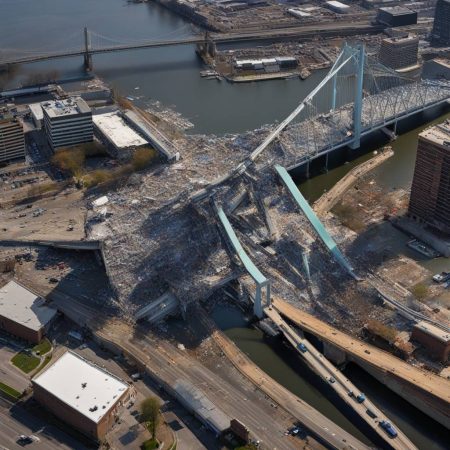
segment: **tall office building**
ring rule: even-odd
[[[397,70],[418,65],[417,64],[419,40],[416,35],[409,35],[407,34],[403,36],[386,38],[382,40],[379,52],[379,61],[384,65],[393,69]]]
[[[440,45],[450,45],[450,0],[437,0],[435,11],[434,23],[431,35],[431,39],[433,44]]]
[[[432,127],[420,133],[409,207],[409,215],[432,226],[443,232],[450,233],[450,119],[443,123]]]
[[[92,111],[85,101],[79,97],[62,100],[49,101],[41,103],[43,112],[45,130],[49,142],[54,150],[79,144],[93,141],[93,130]]]
[[[6,162],[25,157],[25,143],[22,123],[16,118],[6,115],[8,116],[0,116],[0,162]]]

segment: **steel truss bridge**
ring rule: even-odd
[[[293,168],[306,163],[322,155],[326,155],[336,149],[345,146],[355,149],[359,148],[362,137],[386,126],[394,124],[407,117],[444,103],[448,103],[450,98],[450,82],[443,80],[427,80],[415,79],[393,71],[367,55],[363,45],[350,46],[345,44],[333,66],[325,77],[318,85],[295,109],[292,113],[270,132],[262,142],[248,157],[229,173],[221,177],[193,197],[194,201],[200,200],[211,194],[226,181],[244,174],[264,152],[269,153],[273,144],[279,144],[283,151],[283,157],[267,155],[266,160],[277,160],[274,170],[281,178],[302,211],[306,216],[330,253],[353,278],[361,279],[354,270],[293,183],[284,167]],[[256,285],[254,312],[256,316],[262,317],[264,308],[270,305],[270,281],[259,270],[242,248],[233,232],[221,207],[216,204],[215,209],[219,220],[238,257]],[[261,162],[262,166],[266,166],[268,162]],[[264,288],[266,295],[260,295]]]
[[[396,129],[397,122],[415,114],[448,102],[450,98],[450,82],[446,80],[425,80],[399,73],[382,65],[374,58],[367,55],[363,45],[351,46],[345,44],[333,66],[325,77],[288,117],[280,123],[238,168],[236,172],[242,172],[251,164],[276,140],[282,147],[285,157],[283,163],[289,170],[345,146],[355,149],[359,147],[361,138],[375,131],[391,125]]]

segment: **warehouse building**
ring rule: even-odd
[[[218,436],[230,429],[230,423],[231,419],[216,405],[211,402],[202,391],[187,381],[181,379],[176,382],[174,389],[176,397],[185,408],[201,421],[204,425]]]
[[[396,6],[388,7],[379,8],[377,16],[377,22],[381,24],[385,25],[389,27],[397,27],[410,25],[417,24],[417,12],[404,7]]]
[[[148,141],[142,137],[125,122],[119,111],[112,111],[93,115],[94,132],[99,139],[107,145],[107,146],[114,155],[120,156],[120,153],[128,149],[132,149],[147,145],[148,145]]]
[[[450,120],[420,132],[409,206],[409,214],[412,218],[430,225],[442,232],[450,233]]]
[[[450,0],[437,0],[434,19],[433,28],[431,33],[432,43],[436,45],[443,45],[445,46],[450,45]]]
[[[337,13],[342,14],[349,13],[350,9],[349,5],[343,3],[335,0],[325,1],[325,6],[331,10]]]
[[[450,334],[442,329],[422,320],[413,327],[411,338],[420,343],[434,356],[440,359],[441,362],[445,363],[449,360],[450,346]]]
[[[28,342],[36,344],[40,342],[51,324],[57,313],[55,309],[47,306],[45,300],[37,296],[14,281],[11,281],[0,289],[0,330],[4,331]]]
[[[41,105],[43,110],[44,126],[49,143],[54,150],[61,148],[93,141],[93,132],[92,111],[85,101],[79,97],[74,97],[68,99],[43,102]]]
[[[379,53],[379,60],[382,64],[395,70],[408,68],[417,67],[418,52],[419,44],[419,38],[414,35],[404,35],[406,36],[385,38],[381,42]]]
[[[35,399],[61,420],[67,423],[86,435],[98,441],[103,439],[106,434],[118,419],[122,408],[134,397],[134,391],[122,380],[71,351],[68,351],[32,380],[34,395]]]
[[[21,158],[25,158],[25,143],[23,127],[21,122],[11,114],[8,112],[5,114],[0,114],[0,162],[9,162]]]

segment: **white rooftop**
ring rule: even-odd
[[[93,122],[108,139],[118,148],[123,148],[141,146],[146,144],[149,142],[143,138],[131,128],[129,127],[117,111],[95,115],[93,117]]]
[[[331,6],[334,7],[340,8],[344,9],[349,8],[349,5],[347,5],[343,3],[336,0],[329,0],[331,1],[326,1],[326,4]]]
[[[80,97],[71,97],[71,98],[59,100],[51,100],[40,103],[44,112],[45,111],[50,118],[65,116],[74,116],[91,112],[90,108],[84,100]]]
[[[45,300],[37,296],[12,280],[10,282],[0,289],[0,315],[33,330],[38,331],[48,323],[54,317],[57,312],[54,308],[49,307],[45,305]]]
[[[32,114],[35,116],[36,120],[42,120],[43,118],[43,112],[42,107],[40,103],[33,103],[35,104],[30,104],[28,105]]]
[[[92,421],[98,423],[101,419],[116,403],[128,388],[126,383],[72,352],[68,351],[34,379],[34,383],[47,391],[51,394]]]

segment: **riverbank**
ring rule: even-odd
[[[336,205],[349,188],[353,186],[358,180],[388,159],[394,154],[391,147],[386,147],[369,160],[364,162],[352,169],[327,192],[325,193],[314,203],[313,208],[317,215],[321,216],[325,214]]]

